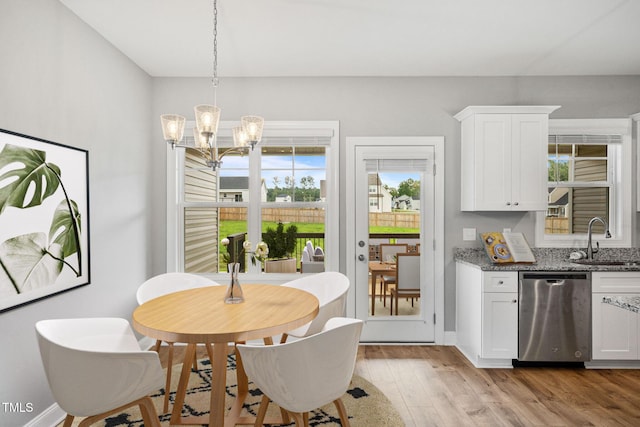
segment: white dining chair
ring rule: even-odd
[[[35,328],[45,373],[54,399],[67,414],[63,427],[70,427],[75,417],[87,417],[78,424],[83,427],[133,406],[139,406],[145,426],[160,426],[158,416],[149,394],[157,391],[162,387],[164,376],[157,352],[151,351],[142,351],[127,320],[118,318],[79,318],[67,319],[42,320],[36,323]]]
[[[270,399],[294,418],[297,427],[308,426],[308,412],[332,402],[336,406],[343,427],[350,426],[346,410],[341,398],[347,390],[353,375],[363,322],[358,319],[338,317],[327,321],[323,329],[317,334],[287,343],[268,346],[236,345],[249,379],[263,392],[263,396],[255,425],[262,425]]]
[[[321,331],[327,320],[333,317],[340,317],[346,315],[346,300],[347,294],[350,284],[348,277],[339,272],[323,272],[298,278],[294,280],[287,282],[282,285],[307,291],[317,297],[319,301],[319,311],[316,317],[310,322],[302,326],[283,334],[280,343],[286,342],[288,336],[299,338],[311,335]]]
[[[395,288],[390,291],[391,297],[390,310],[390,314],[393,315],[395,301],[395,314],[398,315],[398,302],[401,297],[407,298],[411,298],[411,302],[413,307],[414,298],[420,298],[420,253],[399,253],[397,256],[397,262],[396,275],[397,275]]]
[[[137,291],[136,296],[138,304],[140,305],[152,299],[171,293],[194,288],[219,285],[218,283],[203,276],[189,273],[179,272],[162,273],[147,280],[140,285]],[[167,373],[165,385],[165,395],[163,407],[163,411],[167,413],[169,400],[173,361],[174,343],[167,342],[168,348],[168,352]],[[157,340],[154,349],[158,353],[163,340]],[[195,358],[192,362],[195,370],[197,370],[197,362]]]

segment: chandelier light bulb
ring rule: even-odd
[[[234,146],[237,147],[246,147],[248,144],[248,138],[242,126],[238,126],[233,128],[233,134]]]
[[[168,142],[174,144],[182,140],[184,132],[185,123],[186,119],[182,116],[170,114],[166,114],[161,116],[161,121],[164,139]]]

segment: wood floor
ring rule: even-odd
[[[401,414],[406,425],[419,427],[438,426],[640,426],[640,370],[595,370],[556,368],[479,369],[473,367],[454,346],[426,346],[362,345],[359,350],[355,373],[375,385],[387,395]],[[183,360],[179,354],[176,360]]]

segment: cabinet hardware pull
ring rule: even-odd
[[[514,206],[518,206],[520,204],[518,202],[514,202]]]
[[[517,303],[517,301],[518,300],[514,299],[513,298],[512,303]]]

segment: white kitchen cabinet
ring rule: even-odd
[[[518,273],[513,271],[483,271],[478,267],[456,262],[456,328],[457,348],[477,367],[512,367],[512,359],[516,359],[518,355]]]
[[[466,211],[524,211],[547,210],[547,163],[548,125],[549,113],[560,107],[554,106],[469,106],[455,116],[461,123],[461,167],[462,173],[461,210]]]
[[[602,360],[640,360],[640,316],[634,311],[604,302],[604,298],[619,298],[640,297],[640,272],[592,272],[592,357],[593,361]]]
[[[517,293],[485,293],[483,295],[482,318],[482,333],[481,356],[485,358],[499,358],[516,359],[518,356],[518,314]]]

